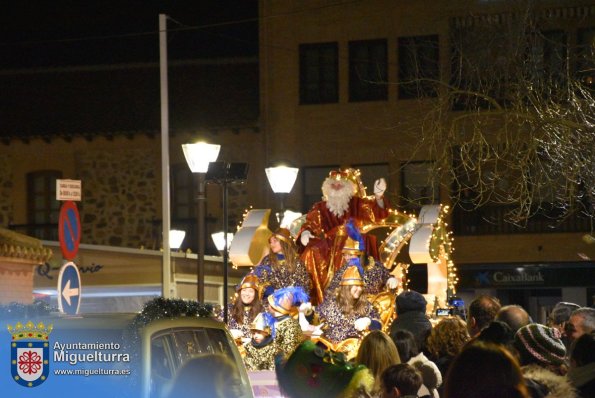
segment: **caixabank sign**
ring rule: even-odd
[[[491,264],[483,266],[476,265],[459,267],[459,288],[493,288],[504,287],[508,288],[537,287],[571,287],[575,286],[588,287],[590,283],[595,285],[595,264],[543,264],[495,265]]]

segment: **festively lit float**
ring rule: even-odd
[[[431,316],[440,308],[447,308],[449,299],[454,296],[457,281],[456,268],[451,258],[453,247],[452,235],[445,220],[450,207],[439,205],[428,205],[422,207],[417,216],[389,208],[381,219],[370,217],[359,223],[360,233],[376,236],[378,260],[400,283],[396,289],[388,289],[368,298],[379,313],[382,329],[387,332],[396,316],[395,309],[396,296],[403,290],[407,289],[409,281],[408,275],[409,267],[426,264],[428,276],[426,298]],[[246,212],[243,222],[236,233],[230,247],[229,255],[234,267],[253,267],[259,264],[261,260],[268,252],[268,238],[273,234],[269,227],[270,209],[251,209]],[[310,336],[315,340],[336,351],[344,352],[348,358],[354,358],[364,333],[358,338],[350,338],[334,344],[320,336]],[[291,231],[293,238],[298,240],[308,216],[294,213],[296,218],[292,220],[285,220],[284,225]],[[367,196],[359,178],[359,170],[348,169],[340,171],[344,175],[348,175],[351,180],[357,182],[357,190],[360,200],[373,200],[373,196]],[[252,380],[257,394],[259,385],[275,384],[273,380],[267,380],[266,372],[259,375],[253,374]],[[273,396],[276,394],[264,391],[260,396]],[[270,371],[270,377],[274,377]]]

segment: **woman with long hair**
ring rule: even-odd
[[[265,290],[264,292],[265,298],[274,291],[282,288],[291,286],[303,288],[305,292],[310,292],[311,281],[305,267],[299,258],[296,245],[288,229],[284,228],[280,228],[269,237],[269,252],[255,268],[253,272],[259,279]]]
[[[381,376],[384,370],[390,366],[401,363],[398,351],[394,343],[388,335],[379,330],[374,330],[367,334],[363,339],[359,347],[355,362],[366,366],[372,373],[375,379],[375,392],[379,393],[381,389]]]
[[[247,274],[237,287],[235,297],[232,303],[228,304],[228,319],[227,324],[231,334],[237,342],[250,340],[250,326],[258,314],[265,311],[260,296],[260,286],[258,278],[252,274]],[[219,317],[222,318],[222,313]]]
[[[323,337],[332,343],[336,344],[348,338],[359,338],[363,332],[371,327],[378,329],[380,328],[379,317],[378,313],[367,299],[363,289],[364,284],[363,277],[363,273],[358,266],[355,265],[347,268],[343,275],[340,285],[336,292],[335,299],[327,298],[318,308],[318,313],[321,322],[325,324]]]

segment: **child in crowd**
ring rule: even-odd
[[[411,365],[405,364],[398,364],[387,367],[383,372],[381,376],[382,384],[382,398],[417,398],[419,389],[422,385],[422,379],[420,375]]]

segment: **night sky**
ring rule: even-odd
[[[168,23],[168,51],[170,59],[192,59],[208,57],[243,56],[256,56],[258,47],[257,0],[190,0],[168,1],[144,0],[84,0],[58,1],[39,0],[35,1],[21,0],[3,4],[0,9],[0,69],[86,65],[137,62],[156,62],[159,58],[158,35],[158,15],[163,12],[172,18]]]

